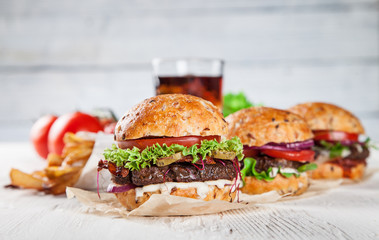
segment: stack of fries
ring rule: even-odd
[[[10,175],[11,181],[11,186],[29,189],[35,189],[39,191],[43,191],[47,193],[57,195],[65,193],[66,187],[72,187],[78,180],[84,167],[92,152],[94,141],[83,139],[72,133],[65,133],[64,140],[65,146],[61,155],[50,153],[47,158],[48,166],[44,169],[28,174],[16,169],[11,169]]]

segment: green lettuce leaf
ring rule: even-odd
[[[371,137],[367,137],[365,141],[364,142],[364,143],[367,148],[371,148],[377,150],[379,150],[379,147],[377,146],[373,143],[372,142],[370,138]]]
[[[319,142],[325,149],[329,151],[329,157],[332,158],[341,157],[344,150],[349,150],[349,147],[343,145],[339,142],[338,142],[334,144],[323,140]]]
[[[229,115],[242,109],[247,108],[254,106],[260,106],[263,104],[254,104],[248,100],[244,93],[241,92],[237,94],[229,93],[225,95],[224,94],[223,103],[223,113],[225,117]]]
[[[259,180],[263,180],[270,181],[274,179],[273,177],[270,177],[270,173],[272,170],[272,168],[270,168],[266,171],[267,172],[263,171],[259,173],[255,170],[256,163],[257,163],[255,159],[253,158],[249,158],[249,157],[244,159],[244,167],[241,171],[241,175],[243,180],[244,180],[246,176],[253,176]]]
[[[313,163],[309,163],[304,165],[303,165],[298,168],[297,171],[300,173],[308,171],[317,169],[318,165],[317,167],[317,164]]]
[[[220,142],[220,143],[215,140],[203,140],[200,145],[196,144],[190,147],[186,147],[178,144],[173,144],[170,146],[156,144],[141,151],[135,147],[132,149],[119,149],[114,143],[110,149],[105,149],[103,153],[105,160],[113,162],[119,167],[122,166],[131,170],[139,170],[146,167],[150,167],[152,164],[156,164],[157,159],[168,157],[176,153],[181,152],[185,156],[192,156],[193,160],[192,163],[196,163],[199,159],[204,159],[208,156],[212,156],[212,152],[218,150],[231,152],[235,152],[238,160],[242,160],[244,156],[243,153],[243,145],[238,137],[234,137],[234,138]]]
[[[300,174],[290,173],[286,173],[280,172],[280,168],[279,167],[279,172],[277,173],[279,173],[283,176],[287,178],[292,177],[290,176],[295,175],[297,178],[299,175]]]
[[[255,168],[257,161],[253,158],[245,158],[244,161],[244,167],[241,171],[242,179],[244,180],[246,176],[250,176],[254,177],[259,180],[271,181],[276,177],[271,177],[270,174],[273,170],[271,167],[266,171],[262,171],[258,173]],[[297,170],[300,173],[307,171],[316,169],[317,168],[317,164],[311,163],[300,166]],[[286,173],[282,172],[280,166],[278,169],[278,173],[276,174],[280,174],[283,176],[288,178],[294,175],[298,178],[300,174],[292,173]]]

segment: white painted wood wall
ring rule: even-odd
[[[27,141],[29,129],[34,120],[44,113],[55,113],[60,114],[76,109],[88,111],[95,107],[111,106],[119,117],[130,107],[154,93],[150,60],[155,57],[170,57],[193,56],[222,58],[226,60],[224,92],[243,90],[254,102],[262,102],[266,105],[284,108],[303,101],[328,101],[346,107],[361,117],[369,135],[379,141],[379,2],[375,0],[320,0],[228,1],[224,0],[166,1],[76,0],[54,1],[0,0],[0,141]]]

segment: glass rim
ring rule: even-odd
[[[207,62],[220,62],[223,66],[225,62],[226,61],[220,58],[211,58],[193,57],[188,57],[170,58],[161,58],[157,57],[159,58],[153,58],[151,62],[152,62],[152,65],[158,65],[159,63],[166,62],[173,62],[184,61],[191,62],[189,61]]]

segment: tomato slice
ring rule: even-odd
[[[358,141],[359,134],[343,132],[344,131],[333,131],[323,130],[319,130],[317,131],[313,131],[314,135],[315,135],[314,140],[318,140],[335,141],[341,141],[345,140]]]
[[[247,157],[254,157],[258,155],[259,154],[259,150],[253,149],[246,149],[246,147],[243,151],[244,156]]]
[[[266,150],[261,150],[261,153],[265,154],[272,157],[278,158],[282,158],[287,160],[298,161],[305,161],[310,162],[314,161],[314,158],[315,152],[311,150],[290,151],[288,151],[271,150],[264,149]]]
[[[165,144],[169,146],[173,144],[179,144],[188,147],[190,147],[195,144],[201,144],[202,139],[203,140],[211,140],[216,139],[219,143],[221,138],[220,136],[187,136],[183,137],[172,137],[152,138],[148,138],[129,140],[121,141],[117,141],[117,143],[118,147],[122,149],[133,148],[134,146],[142,150],[157,143],[161,145]]]

